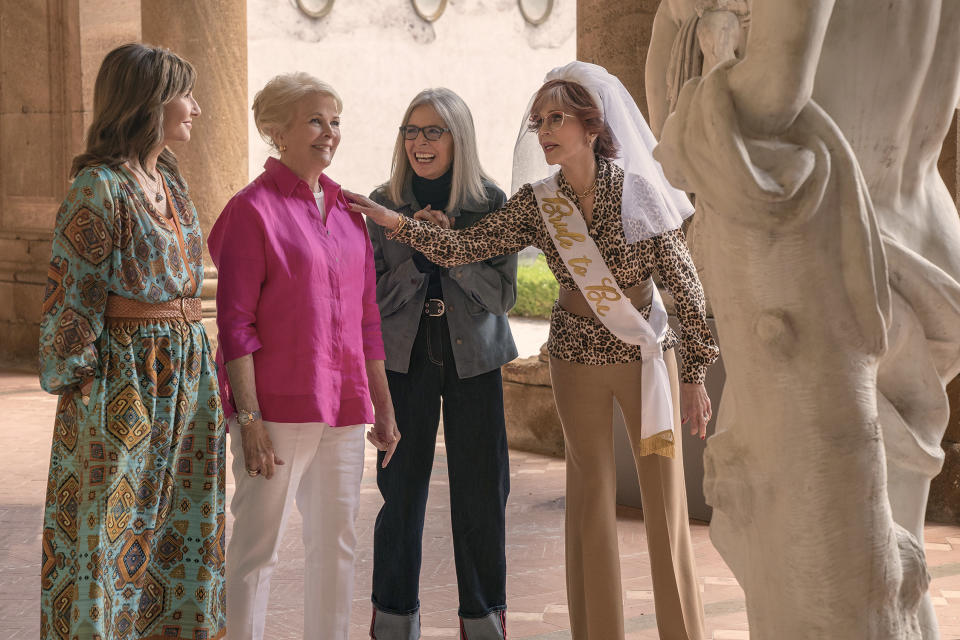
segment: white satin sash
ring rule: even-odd
[[[672,457],[673,447],[657,447],[655,441],[673,442],[673,405],[669,374],[663,356],[662,343],[667,331],[667,314],[657,287],[652,283],[651,311],[649,321],[636,309],[617,283],[593,239],[589,236],[585,220],[577,205],[563,194],[559,187],[558,173],[532,184],[538,207],[550,236],[570,274],[602,324],[622,341],[640,346],[642,361],[641,399],[642,403],[641,436],[646,446],[640,446],[641,451],[655,452]]]

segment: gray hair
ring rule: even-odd
[[[263,139],[275,149],[278,149],[273,137],[284,130],[290,123],[294,115],[293,108],[303,97],[314,94],[327,95],[334,99],[338,113],[342,111],[342,100],[332,86],[305,72],[293,72],[275,76],[256,94],[253,103],[254,120],[258,131]]]
[[[474,123],[470,110],[461,97],[447,88],[424,89],[414,97],[403,116],[402,125],[407,123],[413,110],[422,105],[429,104],[437,111],[453,139],[452,186],[447,211],[459,209],[468,201],[485,202],[487,198],[482,180],[493,181],[483,169],[479,160]],[[412,178],[413,169],[406,153],[403,131],[398,131],[393,157],[390,178],[387,184],[389,198],[398,205],[402,201],[404,185]]]

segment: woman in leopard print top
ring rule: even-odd
[[[685,383],[703,384],[707,367],[717,359],[719,351],[706,323],[704,293],[680,229],[633,244],[625,242],[619,204],[624,176],[623,170],[608,160],[596,155],[597,181],[590,234],[621,288],[625,290],[643,284],[655,271],[673,296],[681,329],[680,340],[670,329],[663,345],[665,351],[679,344],[682,357],[681,381]],[[576,292],[577,286],[560,257],[536,204],[530,184],[524,186],[499,209],[468,229],[445,231],[432,224],[410,219],[393,238],[413,246],[441,266],[453,266],[516,252],[528,246],[535,246],[544,252],[548,264],[561,287]],[[582,316],[571,313],[556,303],[552,312],[548,350],[552,357],[581,364],[600,365],[641,361],[640,347],[617,339],[595,316]],[[575,193],[561,172],[560,182],[563,192],[573,201]],[[649,305],[641,310],[647,316]]]
[[[675,450],[664,455],[640,455],[640,347],[619,340],[593,315],[582,314],[584,305],[576,305],[579,290],[560,257],[537,206],[532,187],[527,183],[501,208],[467,229],[452,229],[444,213],[423,209],[414,219],[404,218],[362,197],[350,195],[354,208],[392,231],[391,238],[409,244],[440,265],[451,267],[518,251],[530,245],[540,248],[562,289],[551,318],[549,348],[552,382],[567,446],[567,511],[566,542],[568,601],[573,637],[623,639],[623,627],[615,510],[615,469],[612,438],[612,399],[619,401],[635,453],[641,487],[660,632],[668,637],[703,639],[702,608],[693,567],[683,475],[678,406],[682,394],[683,422],[690,420],[692,431],[703,437],[711,409],[703,384],[706,369],[720,353],[706,324],[704,294],[680,229],[631,244],[625,240],[621,211],[624,171],[610,160],[617,154],[612,134],[589,91],[575,81],[555,80],[543,85],[533,103],[530,116],[549,164],[560,164],[560,188],[581,209],[591,236],[620,287],[626,291],[643,283],[656,271],[673,296],[681,326],[680,341],[672,331],[662,342],[673,389],[675,413]],[[679,344],[683,357],[682,386],[677,381],[677,364],[671,348]],[[645,317],[649,311],[649,298],[640,304]]]

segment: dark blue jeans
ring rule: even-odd
[[[444,432],[448,466],[452,528],[461,618],[480,618],[505,609],[505,508],[509,490],[508,451],[504,419],[501,374],[499,370],[460,380],[454,363],[446,318],[422,317],[407,374],[387,372],[401,440],[387,469],[377,465],[378,485],[384,501],[375,523],[372,602],[381,611],[402,616],[417,613],[424,519],[442,401]]]

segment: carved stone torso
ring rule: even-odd
[[[882,231],[922,255],[960,281],[960,219],[936,166],[942,143],[960,99],[960,0],[901,0],[879,3],[869,0],[839,0],[834,8],[818,67],[813,98],[833,118],[849,141],[866,179]]]

